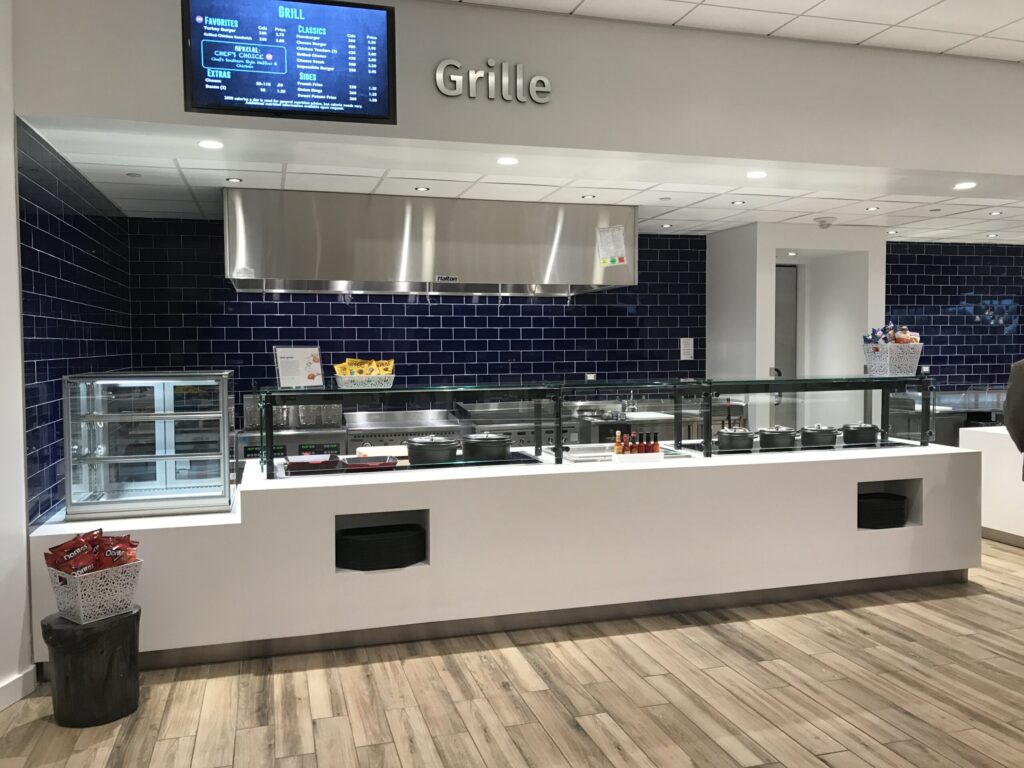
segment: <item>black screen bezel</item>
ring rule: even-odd
[[[387,19],[388,53],[388,82],[389,88],[388,115],[384,117],[370,117],[349,113],[308,112],[301,110],[278,110],[259,108],[222,108],[200,107],[192,105],[192,60],[190,25],[192,14],[190,7],[191,0],[181,0],[184,107],[185,111],[210,114],[237,115],[260,118],[267,117],[303,120],[317,120],[392,125],[397,124],[396,64],[395,37],[395,7],[339,0],[295,0],[303,3],[385,11]]]

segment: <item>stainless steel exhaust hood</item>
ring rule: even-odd
[[[225,189],[225,242],[227,275],[238,291],[256,292],[343,293],[417,293],[538,296],[562,296],[637,284],[636,208],[621,206],[510,202],[273,190]]]

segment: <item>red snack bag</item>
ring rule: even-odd
[[[64,565],[83,553],[93,554],[93,544],[87,541],[81,536],[77,536],[50,549],[47,559],[47,564],[60,570],[64,570]]]
[[[104,537],[99,540],[100,548],[96,556],[96,562],[97,570],[113,567],[136,561],[136,548],[121,541],[122,538],[130,541],[129,537]]]
[[[99,551],[100,545],[100,541],[103,537],[103,533],[102,529],[96,529],[81,535],[82,539],[89,543],[93,548],[93,553],[95,554]]]
[[[70,575],[80,576],[98,569],[97,557],[90,551],[81,553],[72,559],[63,563],[59,566],[59,570]]]

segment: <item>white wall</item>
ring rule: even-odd
[[[177,0],[103,0],[97,3],[62,0],[16,0],[17,113],[39,127],[93,124],[99,129],[113,121],[151,122],[184,126],[221,126],[312,134],[340,134],[636,152],[1000,174],[1024,174],[1024,153],[1019,152],[1019,127],[1024,121],[1024,101],[1011,99],[1000,104],[999,119],[992,119],[991,93],[1017,93],[1021,68],[1012,63],[699,31],[422,0],[391,0],[397,8],[398,126],[378,126],[196,114],[183,111],[180,7]],[[443,97],[433,86],[435,64],[451,56],[477,65],[488,57],[524,64],[528,74],[544,73],[553,81],[550,105],[522,105]]]
[[[30,645],[30,619],[28,594],[24,422],[24,388],[22,370],[20,275],[17,232],[16,163],[13,102],[12,15],[11,0],[0,0],[0,347],[4,352],[6,362],[0,381],[0,417],[6,436],[0,443],[0,486],[3,490],[3,502],[0,506],[0,710],[30,691],[36,685]]]
[[[764,278],[764,265],[758,263],[757,226],[752,224],[711,234],[707,238],[706,316],[707,332],[707,356],[706,369],[708,377],[722,379],[767,376],[769,362],[762,357],[765,346],[763,335],[773,331],[774,320],[766,325],[762,322],[767,290],[771,290],[770,300],[774,303],[774,272],[769,286]]]

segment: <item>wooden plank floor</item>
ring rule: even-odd
[[[985,541],[982,566],[966,584],[588,624],[146,672],[139,711],[123,721],[94,729],[68,730],[54,725],[47,687],[0,714],[0,767],[99,768],[480,768],[658,768],[784,766],[935,768],[1024,767],[1024,550]]]

